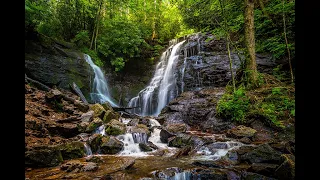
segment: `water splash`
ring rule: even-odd
[[[110,95],[108,86],[107,81],[102,71],[98,66],[94,64],[90,56],[86,54],[84,56],[87,63],[91,66],[94,71],[95,76],[94,79],[92,90],[92,92],[91,94],[90,92],[91,98],[94,102],[103,103],[107,101],[108,102],[109,102],[112,106],[117,107],[119,106],[112,100]]]
[[[119,153],[119,155],[126,156],[147,156],[148,154],[144,152],[141,151],[139,147],[139,144],[134,142],[134,141],[133,137],[131,133],[125,133],[127,134],[117,136],[117,140],[118,139],[124,143],[124,150]]]

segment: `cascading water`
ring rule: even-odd
[[[92,155],[92,151],[90,146],[86,143],[84,143],[85,153],[86,151],[86,156],[91,156]]]
[[[102,71],[98,66],[94,64],[90,56],[86,54],[84,56],[87,63],[91,66],[94,71],[95,76],[94,79],[92,90],[92,93],[90,93],[91,97],[91,98],[94,102],[103,103],[107,101],[108,102],[112,105],[112,106],[117,107],[119,106],[111,99],[110,94],[108,89],[108,85],[105,77]]]
[[[140,109],[136,108],[130,112],[135,113],[143,115],[143,116],[148,115],[153,115],[157,116],[160,112],[163,107],[171,100],[177,96],[176,89],[176,83],[175,78],[173,73],[175,68],[176,62],[179,56],[180,48],[185,41],[185,40],[176,44],[177,40],[174,40],[169,43],[170,47],[161,55],[160,62],[157,64],[155,73],[151,81],[147,87],[140,91],[138,95],[130,100],[127,107],[140,107]]]

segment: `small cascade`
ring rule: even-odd
[[[145,133],[132,133],[132,138],[133,136],[134,143],[147,143],[148,139],[147,134]]]
[[[162,143],[160,139],[160,135],[161,129],[157,128],[154,128],[153,133],[152,131],[150,138],[149,136],[149,141],[156,145],[158,148],[165,149],[169,149],[168,145],[166,143]],[[169,147],[172,149],[175,149],[173,148]]]
[[[150,123],[151,128],[152,127],[157,126],[161,126],[161,124],[156,120],[152,118],[149,119]]]
[[[92,90],[92,93],[90,93],[92,101],[100,103],[109,102],[112,106],[117,107],[119,106],[112,100],[110,95],[107,81],[102,71],[98,66],[94,64],[90,56],[86,54],[84,56],[87,63],[91,66],[94,71],[95,76],[94,79]]]
[[[185,86],[184,80],[184,76],[185,70],[187,63],[187,50],[185,47],[183,53],[184,51],[184,61],[183,68],[181,70],[181,92],[184,92],[184,84]]]
[[[147,154],[141,151],[139,147],[139,144],[134,142],[134,141],[133,137],[131,133],[125,133],[127,134],[117,136],[117,140],[118,139],[124,143],[124,150],[119,153],[119,155],[126,156],[146,156]]]
[[[92,155],[92,151],[90,146],[86,143],[84,143],[84,147],[86,154],[86,156],[91,156]]]
[[[238,148],[245,145],[239,142],[229,141],[226,142],[217,142],[207,146],[203,146],[196,152],[197,156],[194,157],[194,159],[199,160],[217,160],[226,155],[230,150]],[[209,146],[211,147],[208,147]]]
[[[105,134],[105,125],[102,125],[98,127],[95,131],[96,134],[100,134],[104,136]]]

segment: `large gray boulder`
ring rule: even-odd
[[[25,41],[25,72],[27,76],[51,87],[51,86],[55,85],[60,88],[66,89],[70,89],[69,84],[76,83],[87,98],[89,97],[90,87],[90,83],[94,75],[93,69],[90,66],[86,61],[83,53],[72,48],[53,41],[53,40],[46,38],[45,40],[39,41]]]

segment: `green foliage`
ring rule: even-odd
[[[81,48],[81,47],[85,47],[89,46],[90,38],[89,39],[89,34],[87,33],[90,33],[86,30],[83,30],[81,31],[70,41],[76,44],[77,46]]]
[[[124,59],[122,57],[118,57],[116,58],[111,60],[112,67],[113,65],[115,67],[115,71],[118,72],[119,71],[124,67],[125,63]]]
[[[239,122],[245,122],[246,113],[248,109],[249,105],[249,100],[247,96],[246,98],[245,92],[243,88],[238,88],[233,94],[225,93],[222,97],[218,102],[217,109],[217,115],[221,117],[228,118],[232,118],[230,119]]]

